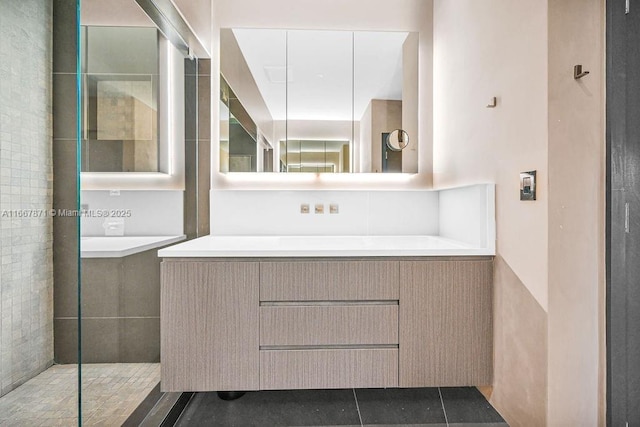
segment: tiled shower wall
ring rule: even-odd
[[[184,232],[188,239],[208,235],[210,231],[209,195],[211,174],[211,90],[212,80],[210,59],[198,59],[197,61],[185,59],[185,180],[184,203]]]
[[[51,149],[52,123],[51,119],[52,15],[52,0],[2,1],[0,3],[0,233],[1,260],[0,279],[0,395],[4,395],[51,365],[53,358],[53,324],[52,221],[45,213],[52,207],[52,158]],[[37,213],[38,217],[11,216],[26,211]]]

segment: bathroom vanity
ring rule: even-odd
[[[492,303],[493,251],[442,238],[427,236],[341,236],[238,237],[208,236],[161,250],[161,339],[162,391],[227,391],[242,390],[456,386],[489,385],[492,380]]]

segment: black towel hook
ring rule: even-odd
[[[579,79],[589,74],[589,71],[583,71],[582,69],[582,65],[580,64],[574,66],[574,79]]]

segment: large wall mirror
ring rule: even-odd
[[[352,173],[357,172],[370,173],[391,172],[418,173],[418,104],[418,33],[403,32],[336,31],[266,29],[222,29],[220,43],[220,172]],[[393,150],[387,142],[388,135],[399,129],[405,130],[409,143],[403,150]]]
[[[199,57],[206,58],[208,54],[191,33],[184,31],[185,23],[172,18],[170,3],[147,0],[83,0],[81,11],[81,131],[82,139],[81,162],[81,184],[83,190],[120,189],[183,189],[185,184],[185,64]]]
[[[159,105],[160,46],[165,40],[155,27],[134,27],[82,26],[82,39],[85,52],[83,64],[83,127],[81,172],[166,172],[167,164],[160,165]],[[168,135],[164,134],[162,144],[168,144]],[[162,63],[163,69],[169,64]]]

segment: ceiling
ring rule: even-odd
[[[371,99],[402,100],[402,47],[408,32],[369,32],[256,29],[234,29],[233,32],[255,81],[274,120],[360,120]]]

